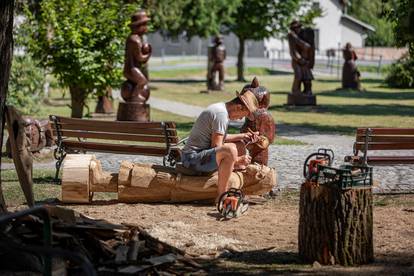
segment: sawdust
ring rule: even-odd
[[[148,229],[149,233],[163,241],[170,243],[174,243],[174,245],[180,248],[187,248],[193,246],[199,250],[208,251],[218,251],[226,248],[230,246],[236,246],[242,244],[242,242],[232,238],[228,238],[217,233],[203,233],[202,231],[198,230],[196,225],[192,225],[181,221],[165,221],[157,224]]]
[[[297,250],[298,212],[298,195],[288,196],[274,198],[263,205],[251,206],[247,213],[240,218],[227,221],[218,220],[216,209],[212,206],[183,204],[118,204],[100,203],[96,205],[71,205],[67,206],[92,217],[106,219],[112,222],[137,224],[144,227],[153,235],[166,242],[185,250],[190,254],[199,255],[221,256],[222,252],[236,251],[248,254],[249,262],[257,255],[258,263],[263,262],[267,257],[270,264],[279,261],[283,263],[298,262]],[[373,265],[367,265],[356,268],[340,268],[342,272],[377,272],[385,269],[392,274],[400,271],[405,271],[414,264],[414,211],[414,195],[409,195],[381,202],[374,207],[374,249],[376,261]],[[320,271],[326,272],[334,269],[337,273],[339,268],[324,268]]]

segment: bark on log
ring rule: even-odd
[[[185,202],[207,200],[214,200],[217,194],[217,173],[210,176],[203,176],[199,177],[177,174],[173,168],[149,164],[135,164],[128,161],[122,162],[119,170],[119,174],[112,174],[102,171],[100,162],[91,155],[84,155],[68,154],[63,165],[62,188],[62,201],[67,202],[89,203],[91,199],[89,195],[92,192],[118,192],[118,200],[121,202],[136,203],[141,202]],[[270,191],[276,184],[275,170],[266,166],[252,165],[248,165],[246,172],[233,172],[230,178],[230,187],[238,188],[242,188],[246,194],[255,195],[260,195]]]
[[[0,145],[3,145],[4,126],[5,112],[5,105],[8,92],[8,84],[10,73],[13,50],[13,26],[14,4],[15,0],[2,0],[0,3],[0,63],[1,65],[0,82]],[[0,213],[6,212],[7,208],[5,202],[1,185],[1,174],[0,177]],[[1,167],[1,159],[0,161],[0,169]]]
[[[374,258],[373,249],[373,240],[372,189],[368,187],[343,190],[334,185],[315,185],[307,182],[302,184],[300,193],[299,244],[299,254],[305,261],[310,262],[317,261],[322,264],[358,265],[372,262]]]

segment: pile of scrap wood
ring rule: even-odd
[[[49,275],[151,275],[205,274],[201,266],[184,252],[151,236],[144,230],[138,226],[128,225],[115,225],[103,220],[95,220],[74,212],[73,210],[56,207],[46,206],[42,207],[36,207],[20,212],[0,216],[0,274],[8,272],[24,271],[30,274],[42,273]]]

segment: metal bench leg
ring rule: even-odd
[[[55,159],[57,160],[56,163],[56,170],[54,182],[58,183],[60,182],[59,178],[59,174],[60,168],[66,156],[66,154],[63,150],[62,148],[56,148],[54,154]]]

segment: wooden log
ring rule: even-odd
[[[95,159],[94,155],[86,154],[68,154],[65,159],[63,164],[62,177],[62,201],[66,203],[88,203],[91,201],[90,186],[90,179],[91,175],[90,170],[91,161]]]
[[[334,185],[317,185],[307,182],[302,184],[300,194],[299,243],[299,254],[304,261],[311,262],[317,261],[322,264],[328,264],[353,265],[364,264],[372,262],[374,258],[373,251],[373,240],[372,191],[371,187],[365,187],[348,189],[344,190]]]
[[[217,195],[217,173],[207,176],[186,176],[175,172],[173,168],[150,164],[135,164],[128,161],[122,161],[118,174],[112,174],[103,171],[100,162],[91,155],[84,155],[68,154],[63,165],[62,188],[62,201],[70,203],[90,203],[92,192],[118,192],[118,201],[132,203],[145,202],[187,202],[205,200],[214,200]],[[233,172],[230,178],[230,187],[243,189],[246,194],[260,195],[270,191],[276,184],[275,170],[266,166],[256,165],[249,165],[245,172]]]
[[[209,176],[189,176],[178,174],[170,168],[161,166],[146,164],[134,164],[125,160],[121,165],[120,172],[118,178],[118,198],[120,202],[186,202],[206,200],[214,200],[217,195],[217,183],[218,177],[217,172]],[[270,191],[276,184],[275,170],[266,166],[254,165],[249,165],[245,172],[233,172],[229,181],[229,186],[233,188],[242,188],[246,194],[255,195],[260,195]]]

